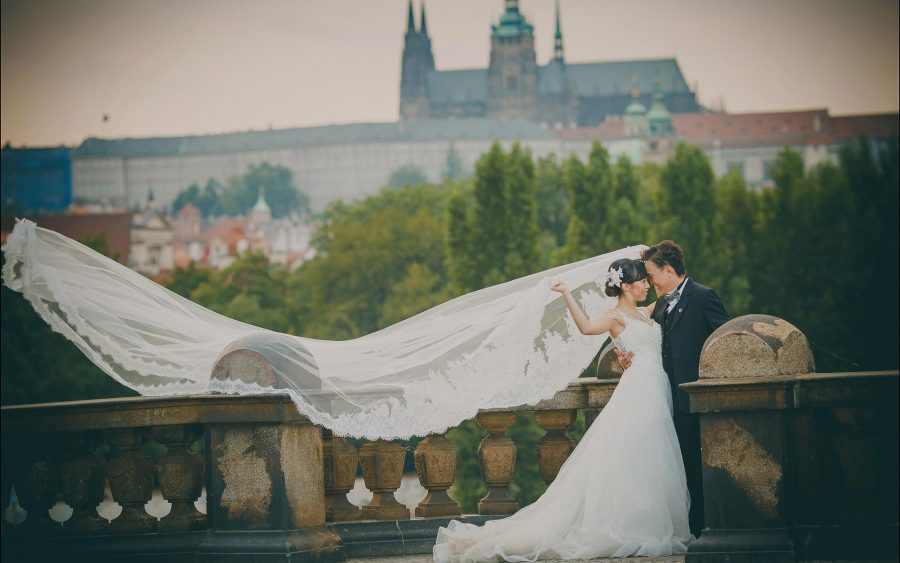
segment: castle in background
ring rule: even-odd
[[[153,194],[157,206],[168,207],[182,190],[214,179],[222,183],[247,171],[248,167],[265,162],[289,168],[295,186],[308,195],[313,212],[323,211],[333,200],[354,201],[379,192],[397,168],[415,165],[430,182],[445,178],[450,155],[454,154],[464,173],[471,173],[479,157],[497,140],[506,148],[517,141],[536,158],[553,154],[561,160],[573,155],[586,160],[594,142],[601,141],[614,159],[626,155],[634,163],[664,163],[679,140],[703,148],[716,175],[738,172],[749,185],[760,188],[772,184],[771,170],[779,151],[789,146],[801,154],[807,169],[823,161],[836,161],[840,144],[864,136],[874,141],[895,137],[900,127],[899,114],[833,115],[825,108],[740,114],[715,113],[700,106],[674,59],[568,64],[565,60],[558,8],[552,59],[544,66],[536,65],[534,28],[520,12],[517,0],[505,0],[505,12],[491,28],[491,55],[488,69],[436,70],[424,7],[417,28],[411,2],[408,11],[400,90],[399,121],[387,123],[360,123],[158,138],[85,139],[78,147],[31,148],[3,146],[0,201],[30,210],[61,211],[74,202],[141,210]]]
[[[600,125],[610,115],[624,115],[627,107],[634,102],[632,91],[643,93],[638,100],[649,107],[654,90],[662,95],[662,102],[672,113],[694,113],[702,110],[674,59],[623,61],[566,64],[558,3],[556,9],[556,20],[552,58],[544,67],[536,63],[534,28],[520,11],[517,0],[505,0],[505,10],[498,23],[491,26],[491,47],[489,68],[482,69],[436,70],[424,5],[421,6],[420,25],[416,29],[412,0],[409,1],[402,62],[399,115],[401,119],[468,117],[482,117],[502,119],[521,118],[558,129]]]

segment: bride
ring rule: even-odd
[[[609,265],[605,290],[607,296],[619,298],[616,307],[590,319],[580,308],[564,282],[557,282],[551,289],[562,294],[579,330],[588,336],[609,333],[619,350],[635,356],[609,401],[540,499],[507,518],[487,522],[481,527],[452,520],[446,528],[440,528],[432,554],[438,563],[493,560],[532,561],[539,559],[582,559],[602,557],[655,556],[683,553],[694,539],[689,530],[688,515],[690,502],[682,459],[672,419],[671,393],[661,358],[661,327],[650,318],[655,304],[640,308],[636,304],[646,299],[650,287],[642,260],[620,259]]]

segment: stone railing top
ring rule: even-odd
[[[4,406],[0,411],[3,433],[72,431],[204,423],[260,422],[304,422],[309,420],[300,414],[289,396],[285,394],[242,396],[215,394],[168,397],[136,397],[36,404]]]
[[[249,395],[245,396],[218,394],[170,397],[136,397],[5,406],[0,409],[3,433],[76,431],[205,423],[260,422],[307,422],[307,418],[300,414],[288,394]],[[524,410],[541,411],[605,407],[619,379],[580,378],[572,382],[552,398],[536,404],[502,409],[489,409],[485,412],[497,412]]]
[[[815,372],[814,360],[806,336],[793,325],[782,319],[767,315],[747,315],[730,320],[711,334],[704,345],[700,361],[699,372],[700,379],[760,377],[807,373]]]
[[[835,407],[847,404],[869,403],[884,400],[896,400],[900,371],[895,370],[883,371],[818,373],[805,373],[779,376],[708,379],[679,385],[689,393],[691,412],[698,413],[722,412],[742,410],[792,409],[821,406]]]

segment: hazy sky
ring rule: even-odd
[[[18,145],[75,144],[92,135],[111,137],[192,134],[395,119],[398,115],[400,63],[408,0],[2,0],[2,119],[0,140]],[[898,111],[898,1],[892,0],[560,0],[567,61],[584,62],[676,56],[689,84],[696,86],[702,104],[721,97],[730,113],[827,107],[835,114]],[[503,0],[425,0],[437,69],[486,67],[489,55],[489,28],[503,10]],[[553,8],[552,0],[522,0],[522,11],[535,26],[538,64],[545,64],[552,50]]]

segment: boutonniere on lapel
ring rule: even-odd
[[[683,308],[678,308],[677,312],[680,314],[683,312]]]

